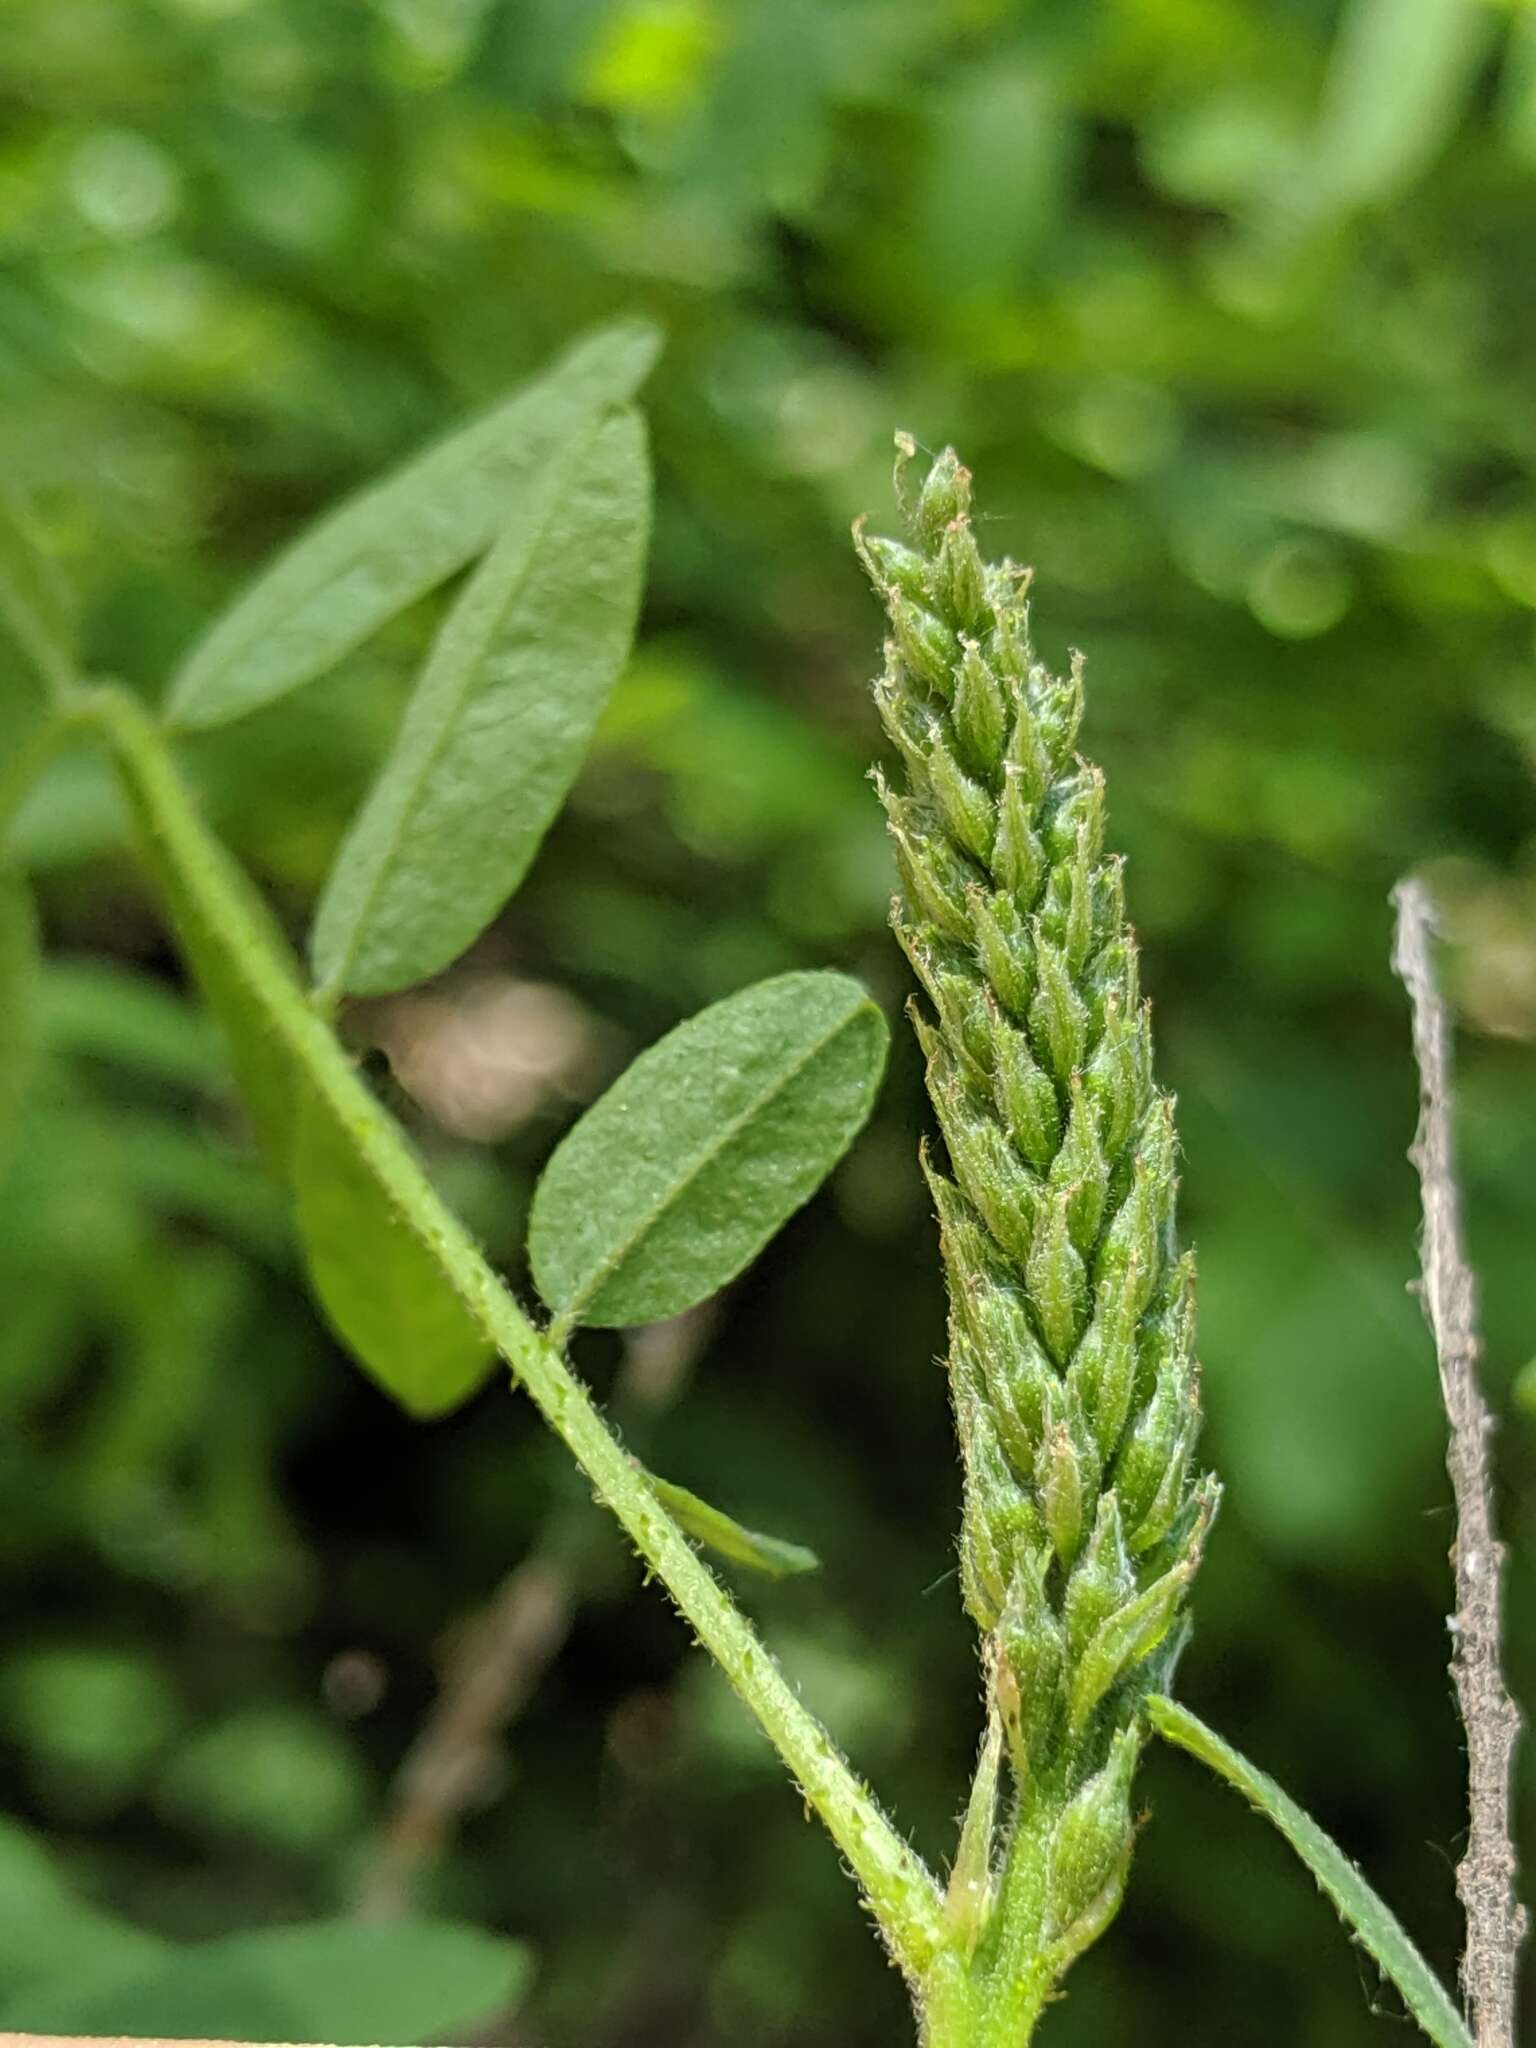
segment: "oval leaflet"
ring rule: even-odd
[[[870,1111],[883,1069],[888,1035],[883,1017],[859,984],[836,973],[797,972],[770,979],[717,1003],[679,1026],[639,1057],[572,1129],[552,1156],[534,1196],[529,1235],[530,1258],[540,1293],[562,1324],[616,1327],[664,1319],[702,1300],[737,1275],[837,1164]]]

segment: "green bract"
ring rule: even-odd
[[[686,1533],[726,1560],[773,1577],[797,1576],[819,1569],[817,1554],[803,1545],[747,1528],[690,1490],[651,1474],[647,1477],[658,1498]]]
[[[1117,860],[1103,852],[1103,777],[1073,752],[1084,701],[1080,661],[1061,678],[1038,662],[1029,639],[1027,571],[981,560],[970,524],[970,474],[946,450],[908,511],[909,541],[858,539],[892,626],[875,702],[904,769],[899,787],[878,778],[904,886],[893,924],[929,1001],[913,1011],[948,1165],[928,1163],[950,1293],[950,1378],[966,1476],[960,1546],[963,1596],[982,1634],[990,1706],[1011,1766],[1014,1796],[996,1851],[967,1827],[964,1897],[951,1893],[971,1962],[953,1998],[968,2015],[955,2040],[1020,2040],[1055,1980],[1116,1910],[1134,1840],[1130,1791],[1147,1690],[1164,1681],[1177,1647],[1182,1606],[1218,1496],[1191,1466],[1199,1418],[1193,1339],[1193,1262],[1177,1248],[1173,1103],[1153,1082],[1151,1038]]]
[[[1388,1978],[1396,1984],[1415,2020],[1438,2048],[1472,2048],[1472,2037],[1449,1995],[1411,1942],[1399,1921],[1367,1884],[1345,1854],[1276,1783],[1176,1701],[1152,1695],[1146,1705],[1153,1727],[1168,1741],[1194,1755],[1246,1797],[1252,1807],[1273,1823],[1311,1872],[1318,1885]]]

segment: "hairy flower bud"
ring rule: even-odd
[[[1001,683],[989,667],[975,639],[964,640],[961,660],[957,669],[951,712],[956,735],[970,771],[985,777],[996,775],[1007,727],[1007,702]]]
[[[1132,1842],[1130,1791],[1140,1745],[1137,1732],[1125,1728],[1115,1736],[1107,1761],[1078,1791],[1061,1814],[1051,1842],[1045,1933],[1054,1943],[1072,1939],[1086,1919],[1091,1924],[1076,1946],[1083,1946],[1096,1935],[1103,1921],[1094,1924],[1106,1892],[1112,1891],[1111,1912],[1123,1882]]]
[[[1027,571],[982,562],[970,523],[970,472],[946,449],[910,501],[903,474],[916,451],[898,436],[897,488],[910,528],[905,542],[856,539],[892,624],[885,671],[875,687],[880,716],[905,766],[905,791],[880,782],[904,886],[892,919],[934,1014],[915,1015],[949,1170],[925,1162],[939,1215],[951,1306],[950,1370],[965,1479],[960,1551],[965,1602],[982,1630],[991,1704],[1017,1788],[1011,1826],[1049,1860],[1043,1904],[1025,1937],[1062,1968],[1114,1913],[1132,1844],[1130,1793],[1145,1691],[1166,1680],[1182,1633],[1182,1608],[1218,1495],[1191,1465],[1199,1424],[1191,1262],[1177,1251],[1174,1104],[1153,1083],[1151,1037],[1117,857],[1104,853],[1104,777],[1073,753],[1084,707],[1084,666],[1075,654],[1064,677],[1051,673],[1030,647]],[[970,1873],[968,1941],[985,1958],[974,1914],[1008,1910],[1009,1887]]]

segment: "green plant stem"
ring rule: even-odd
[[[247,999],[346,1125],[360,1154],[467,1309],[574,1457],[707,1650],[759,1722],[852,1868],[895,1960],[913,1984],[920,1982],[947,1935],[939,1889],[924,1864],[896,1832],[815,1717],[803,1706],[778,1664],[609,1430],[557,1347],[529,1320],[427,1179],[398,1126],[374,1099],[336,1038],[296,988],[278,972],[237,891],[227,885],[228,856],[204,825],[153,721],[132,694],[100,685],[77,693],[71,710],[102,734],[159,842],[159,848],[225,935]]]
[[[931,1968],[926,1992],[923,2048],[1026,2048],[1061,1968],[1061,1957],[1041,1941],[1041,1925],[1046,1910],[1051,1837],[1059,1809],[1059,1788],[1031,1803],[1021,1800],[1009,1828],[1007,1857],[996,1878],[997,1902],[988,1933],[975,1957],[967,1963],[952,1951]]]

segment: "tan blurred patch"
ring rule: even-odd
[[[377,1038],[402,1086],[446,1130],[475,1142],[495,1142],[555,1101],[584,1099],[594,1091],[604,1071],[599,1024],[575,999],[557,986],[496,974],[398,998],[383,1006],[376,1020]]]

